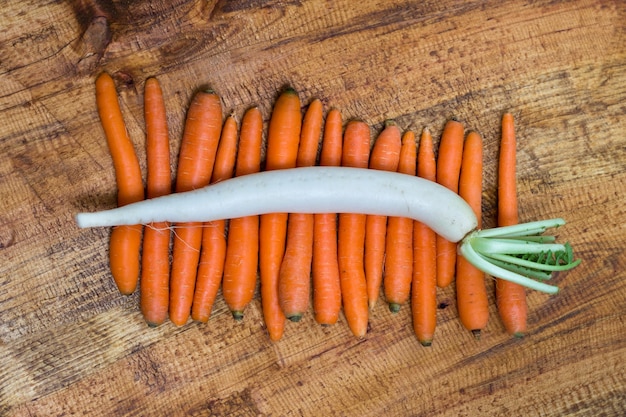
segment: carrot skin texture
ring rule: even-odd
[[[410,298],[413,268],[413,229],[414,221],[408,218],[391,216],[388,220],[387,231],[384,284],[385,297],[392,312],[398,312],[401,305],[405,304]],[[397,171],[404,174],[415,176],[416,172],[417,153],[415,139],[415,134],[411,131],[407,131],[402,138],[399,160]]]
[[[338,236],[338,260],[340,271],[340,280],[343,308],[346,320],[353,334],[359,338],[366,335],[369,320],[367,289],[364,266],[364,256],[366,216],[362,214],[340,213],[339,217]],[[369,159],[370,145],[370,130],[368,125],[363,122],[353,120],[347,124],[344,134],[342,161],[342,166],[367,168]]]
[[[481,331],[486,327],[488,320],[488,300],[485,282],[485,273],[479,270],[458,254],[457,265],[456,290],[459,316],[461,323],[478,338]],[[465,199],[472,208],[479,222],[478,227],[481,228],[482,162],[482,137],[477,133],[471,130],[465,140],[459,186],[459,195]]]
[[[308,310],[311,290],[311,275],[313,244],[314,218],[313,214],[301,213],[289,213],[288,218],[286,247],[279,274],[278,291],[279,302],[285,316],[292,321],[299,321],[304,313]],[[320,99],[315,99],[310,104],[303,119],[296,163],[297,167],[315,166],[323,118],[323,107]]]
[[[320,137],[322,132],[323,116],[323,105],[320,99],[313,99],[309,105],[302,121],[301,134],[296,162],[297,167],[313,166],[316,162],[317,156],[317,152],[320,142]]]
[[[284,255],[286,240],[288,213],[272,213],[261,215],[260,220],[259,262],[260,266],[262,307],[266,326],[271,340],[276,341],[283,337],[285,323],[285,317],[278,300],[278,283],[281,263]],[[282,169],[295,167],[301,128],[302,118],[298,94],[292,89],[287,89],[280,95],[275,104],[269,123],[266,156],[266,170]]]
[[[212,91],[205,91],[196,93],[188,110],[179,157],[176,182],[176,192],[186,191],[206,186],[210,181],[222,127],[222,111],[220,98]],[[203,230],[201,221],[176,224],[170,282],[170,319],[175,325],[180,326],[185,325],[190,316],[200,254]]]
[[[113,227],[110,237],[110,245],[109,249],[110,255],[110,267],[112,275],[121,294],[126,295],[131,295],[135,290],[137,286],[140,269],[140,262],[139,255],[141,248],[143,226],[139,225]]]
[[[144,199],[144,190],[140,166],[132,143],[129,137],[119,104],[117,91],[113,80],[108,73],[101,73],[96,80],[96,102],[99,115],[114,165],[118,190],[118,207]],[[120,292],[125,295],[132,294],[136,289],[139,276],[140,264],[140,250],[143,226],[139,225],[114,227],[111,233],[110,240],[109,254],[111,273]]]
[[[230,220],[222,286],[222,293],[225,301],[236,320],[242,319],[244,310],[253,298],[257,280],[259,248],[259,215],[235,218]],[[263,119],[260,111],[256,106],[247,110],[243,117],[241,125],[239,149],[236,162],[235,177],[260,172]]]
[[[192,320],[203,322],[209,321],[212,308],[221,284],[226,253],[226,220],[204,223],[203,227],[201,249],[191,313]],[[223,126],[215,160],[211,181],[213,183],[227,179],[232,177],[235,164],[237,149],[237,122],[231,114],[226,120]]]
[[[310,279],[312,257],[313,231],[314,227],[313,214],[292,213],[288,216],[287,239],[284,256],[281,265],[278,283],[278,296],[281,309],[288,320],[298,322],[304,313],[308,310],[311,284]]]
[[[513,114],[505,113],[502,118],[502,128],[498,169],[498,226],[516,225],[519,221],[518,214],[518,205],[516,181],[516,142]],[[523,337],[527,330],[527,308],[526,291],[523,286],[496,277],[495,290],[497,307],[499,316],[507,332],[516,337]]]
[[[445,124],[439,146],[439,152],[437,160],[437,176],[436,181],[440,184],[455,192],[458,192],[459,179],[462,157],[464,137],[464,128],[462,124],[456,120],[452,119]],[[454,279],[457,254],[456,244],[448,241],[441,236],[437,236],[437,283],[439,287],[443,288],[448,286]]]
[[[195,321],[206,323],[210,318],[213,305],[217,296],[222,280],[223,270],[226,253],[226,220],[219,220],[211,222],[204,223],[203,226],[200,257],[198,263],[197,275],[191,310],[191,318]]]
[[[314,223],[312,265],[313,306],[315,318],[318,323],[325,325],[331,325],[337,322],[341,308],[341,293],[337,247],[337,215],[332,213],[314,215]],[[326,118],[319,164],[323,166],[337,166],[341,165],[342,145],[342,116],[340,111],[332,108],[328,113]]]
[[[413,241],[414,245],[413,256],[413,274],[411,300],[412,318],[414,332],[419,342],[424,346],[431,346],[436,328],[437,294],[436,254],[436,234],[433,230],[423,223],[415,221],[413,228]],[[428,129],[424,129],[421,136],[418,153],[417,176],[436,182],[436,162],[434,153],[432,137]]]
[[[388,217],[378,215],[367,215],[366,220],[365,245],[364,262],[368,296],[369,309],[373,309],[378,299],[383,279],[383,267],[385,256],[385,248]],[[396,171],[398,166],[401,143],[401,133],[398,127],[391,121],[387,121],[386,125],[377,138],[371,151],[369,163],[369,168],[390,171]]]
[[[315,319],[319,324],[331,325],[337,322],[341,308],[341,292],[337,251],[337,216],[333,214],[314,214],[314,243],[312,256],[313,304]]]
[[[169,137],[166,116],[166,110],[162,91],[158,79],[151,77],[145,81],[144,103],[144,107],[146,130],[146,152],[150,152],[150,156],[147,160],[148,166],[147,173],[146,190],[147,198],[153,198],[171,193],[172,183],[172,177],[170,165]]]
[[[151,326],[161,325],[168,317],[170,268],[169,255],[171,233],[168,222],[156,222],[148,225],[144,230],[140,287],[140,307],[145,320]],[[171,193],[172,178],[170,164],[169,138],[166,117],[166,111],[161,88],[157,79],[152,77],[146,80],[145,84],[144,99],[146,134],[147,175],[146,188],[147,198],[153,198]]]
[[[498,225],[513,225],[519,223],[518,205],[516,181],[516,147],[517,143],[515,133],[513,114],[505,113],[502,118],[502,127],[499,159],[498,164],[498,202],[501,203],[498,207]]]
[[[190,315],[200,254],[202,239],[202,222],[185,222],[183,223],[176,223],[174,231],[174,240],[172,252],[172,262],[170,276],[170,298],[169,313],[170,321],[177,326],[182,326],[187,323]]]

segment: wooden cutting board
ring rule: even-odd
[[[170,2],[77,0],[66,2],[5,1],[0,12],[0,207],[0,416],[103,415],[327,416],[432,415],[457,416],[543,415],[568,416],[623,415],[626,410],[625,268],[626,112],[626,9],[622,1],[428,1],[424,2],[276,1],[174,1]],[[220,297],[209,323],[148,328],[138,310],[138,295],[120,296],[113,283],[107,266],[108,229],[78,230],[72,219],[75,212],[113,207],[116,193],[113,168],[95,108],[94,79],[102,71],[108,71],[117,82],[123,112],[144,170],[143,81],[157,75],[165,91],[173,153],[177,154],[186,110],[193,91],[208,85],[221,95],[225,111],[240,117],[247,107],[258,104],[267,120],[278,91],[288,84],[297,90],[304,105],[316,97],[341,110],[345,120],[360,118],[372,126],[373,136],[392,117],[403,130],[430,127],[437,142],[444,122],[453,116],[483,135],[485,144],[484,225],[495,225],[495,174],[501,113],[511,110],[517,122],[520,216],[523,221],[563,216],[569,223],[557,232],[561,241],[571,241],[583,265],[554,279],[562,291],[554,296],[529,291],[529,335],[519,340],[506,335],[497,315],[490,278],[490,322],[478,341],[458,323],[454,288],[439,290],[438,328],[432,348],[421,347],[412,331],[409,305],[393,316],[381,302],[372,313],[368,335],[359,341],[351,335],[343,318],[332,327],[319,327],[308,313],[300,323],[288,323],[283,339],[275,343],[268,341],[257,296],[241,322],[234,322]]]

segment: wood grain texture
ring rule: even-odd
[[[0,231],[0,416],[102,415],[235,416],[523,415],[616,416],[626,414],[626,314],[626,208],[626,9],[620,0],[525,1],[393,1],[389,2],[309,1],[143,1],[75,0],[67,2],[8,1],[0,10]],[[517,119],[520,221],[561,216],[569,223],[558,232],[560,240],[570,240],[584,263],[573,271],[554,278],[563,291],[555,296],[529,292],[529,335],[520,341],[508,337],[497,318],[492,281],[488,281],[491,319],[478,342],[458,322],[453,289],[440,290],[437,334],[432,348],[422,348],[413,335],[408,308],[392,316],[382,304],[373,313],[368,334],[362,341],[352,337],[343,317],[337,325],[323,329],[307,314],[300,323],[288,323],[283,341],[270,343],[263,327],[258,295],[241,323],[234,322],[220,297],[209,323],[148,328],[141,317],[137,296],[119,296],[107,268],[108,229],[78,230],[72,220],[75,212],[115,206],[114,172],[95,108],[94,79],[103,70],[111,72],[119,87],[122,109],[145,172],[142,82],[149,76],[158,76],[165,94],[174,155],[178,152],[186,108],[194,91],[209,84],[223,99],[225,111],[241,115],[250,105],[257,104],[267,120],[278,91],[287,84],[296,88],[305,104],[314,96],[341,110],[345,120],[360,117],[378,131],[390,117],[403,129],[430,127],[437,141],[445,120],[453,115],[483,135],[485,148],[484,226],[495,225],[496,163],[501,113],[511,111]]]

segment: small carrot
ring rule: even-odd
[[[341,308],[341,293],[337,249],[337,215],[333,213],[314,214],[314,224],[312,266],[313,306],[315,318],[318,323],[325,325],[336,324]],[[341,165],[342,145],[342,116],[340,111],[332,108],[327,114],[324,127],[322,147],[320,153],[320,166],[337,166]]]
[[[391,312],[398,312],[401,306],[407,302],[410,298],[413,269],[413,230],[414,222],[411,218],[393,216],[388,218],[386,246],[384,285],[384,293]],[[414,176],[416,175],[416,150],[415,135],[412,131],[408,131],[403,135],[397,172]]]
[[[281,265],[278,283],[278,295],[281,308],[286,317],[292,321],[299,321],[304,313],[308,309],[310,296],[314,222],[313,214],[303,213],[292,213],[288,214],[287,237],[284,256]],[[318,98],[311,102],[303,119],[296,166],[303,167],[315,165],[322,125],[323,115],[323,104]]]
[[[222,286],[223,297],[233,316],[237,320],[243,319],[243,312],[252,299],[254,294],[257,278],[259,242],[259,216],[248,216],[231,219],[229,223],[228,240]],[[263,121],[261,111],[256,107],[252,107],[245,112],[241,124],[239,144],[235,172],[235,177],[260,172]]]
[[[278,279],[285,248],[287,223],[288,217],[287,213],[262,214],[260,220],[259,245],[260,257],[261,299],[265,322],[271,340],[276,341],[280,339],[284,331],[285,317],[280,307],[278,299]],[[299,97],[295,90],[288,88],[280,94],[274,106],[268,129],[266,156],[266,170],[273,170],[295,167],[296,163],[302,120]]]
[[[451,119],[445,124],[440,141],[437,162],[437,182],[454,192],[458,192],[459,177],[461,165],[464,139],[464,129],[462,124],[455,119]],[[446,287],[453,281],[455,273],[456,255],[457,253],[456,244],[446,241],[442,236],[437,236],[437,283],[439,287]]]
[[[203,224],[201,249],[191,313],[192,320],[208,322],[212,308],[221,284],[226,253],[226,220],[219,220]],[[212,175],[210,183],[215,183],[232,177],[236,159],[238,134],[237,129],[237,123],[234,116],[229,115],[222,128],[221,136],[218,146]]]
[[[436,233],[424,223],[416,221],[413,228],[413,241],[414,245],[413,254],[413,275],[411,299],[412,316],[414,332],[419,342],[424,346],[431,346],[436,326],[436,317],[437,305],[436,294],[437,290],[436,259]],[[425,128],[422,132],[419,145],[417,171],[418,176],[434,182],[436,178],[436,162],[434,153],[432,137],[429,130]]]
[[[114,81],[108,73],[101,73],[96,80],[96,101],[98,111],[114,166],[118,191],[118,207],[144,199],[144,190],[140,166],[132,143],[128,135],[125,123],[119,105],[117,92]],[[140,256],[140,250],[143,226],[139,225],[113,227],[110,238],[109,257],[111,272],[118,289],[122,294],[129,295],[136,289],[139,276]]]
[[[505,113],[502,118],[502,128],[499,159],[498,164],[498,226],[506,226],[518,224],[518,204],[516,182],[516,143],[513,114]],[[497,308],[500,318],[507,332],[516,337],[522,337],[527,329],[527,308],[526,291],[523,286],[496,277],[495,291]]]
[[[385,254],[385,242],[387,230],[387,217],[378,215],[368,215],[366,219],[365,249],[364,256],[365,273],[367,288],[369,309],[373,309],[379,296],[382,282],[384,258]],[[388,119],[385,123],[385,127],[379,134],[372,148],[368,168],[389,171],[397,171],[401,146],[401,132],[394,122]]]
[[[358,337],[362,337],[367,333],[368,319],[368,301],[364,265],[364,254],[366,219],[366,214],[342,213],[339,216],[338,245],[338,260],[340,271],[340,281],[343,307],[347,322],[353,334]],[[370,146],[370,127],[362,121],[352,120],[347,124],[344,134],[342,162],[342,166],[350,167],[367,168],[369,160]]]
[[[222,126],[222,109],[219,96],[210,90],[199,92],[195,95],[188,110],[179,156],[176,183],[176,192],[182,192],[187,191],[208,185],[211,177]],[[186,323],[190,315],[196,279],[201,246],[203,229],[201,222],[177,223],[173,247],[172,264],[170,282],[170,320],[176,325],[180,326]]]
[[[479,339],[481,330],[485,328],[488,320],[488,300],[485,282],[485,273],[475,267],[459,254],[457,262],[456,292],[459,317],[463,325],[475,335]],[[478,221],[478,228],[481,227],[482,164],[482,138],[476,131],[470,131],[465,139],[459,185],[459,194],[472,208]]]
[[[167,318],[169,301],[169,280],[170,274],[169,251],[171,233],[168,222],[157,222],[149,224],[145,229],[142,250],[142,261],[140,287],[140,305],[142,313],[147,323],[151,326],[161,325]],[[172,181],[170,163],[169,139],[165,105],[161,88],[157,78],[151,77],[146,80],[144,88],[144,106],[146,133],[147,178],[146,185],[147,198],[153,198],[171,193]]]

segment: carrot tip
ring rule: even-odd
[[[425,347],[429,347],[432,346],[432,340],[419,340],[420,344]]]
[[[231,312],[233,317],[236,321],[240,321],[244,319],[243,318],[244,316],[242,311],[233,311]]]
[[[525,336],[525,333],[524,333],[520,331],[521,332],[516,332],[512,334],[513,336],[513,337],[521,339],[522,338]]]
[[[208,322],[208,318],[202,317],[193,317],[192,315],[192,319],[197,322],[200,323],[206,323]]]
[[[389,303],[389,308],[390,312],[394,313],[394,314],[399,312],[401,307],[401,305],[397,303]]]
[[[298,322],[301,320],[302,316],[302,314],[293,314],[285,317],[288,317],[286,318],[293,322]]]
[[[480,340],[481,334],[481,330],[479,329],[473,329],[475,330],[471,330],[472,335],[476,338],[474,339]]]
[[[154,328],[158,327],[161,323],[150,322],[146,322],[149,328]]]

